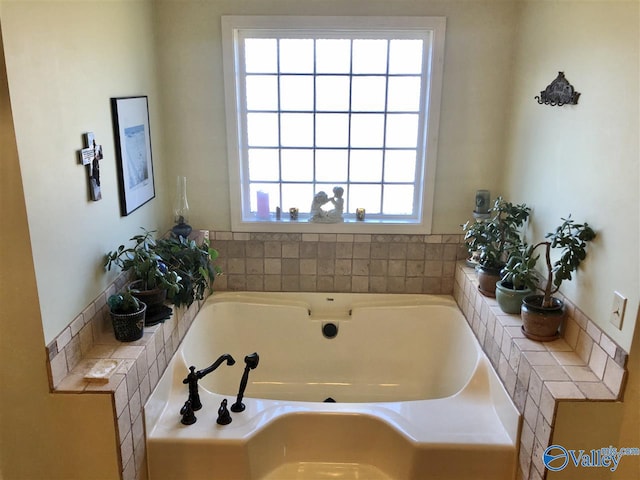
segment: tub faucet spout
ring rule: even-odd
[[[210,366],[204,369],[197,371],[198,379],[200,379],[217,369],[225,360],[228,366],[234,365],[235,361],[230,354],[223,354]]]
[[[194,366],[189,367],[190,372],[184,380],[183,378],[183,384],[188,384],[189,390],[189,399],[192,411],[196,411],[202,408],[202,403],[201,403],[198,391],[198,380],[217,369],[225,360],[229,366],[234,365],[235,361],[230,354],[223,354],[210,366],[204,369],[196,371]]]

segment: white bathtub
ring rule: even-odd
[[[208,298],[145,407],[149,480],[176,479],[269,479],[273,480],[330,478],[495,480],[515,478],[519,415],[451,296],[413,295],[276,293],[218,293]],[[196,412],[197,423],[183,426],[179,412],[189,395],[183,380],[189,372],[188,367],[205,368],[225,352],[237,359],[234,366],[223,365],[199,381],[199,393],[204,408]],[[261,355],[258,367],[250,372],[242,413],[231,413],[233,423],[223,426],[216,424],[220,402],[226,397],[229,406],[235,402],[246,356],[254,351]],[[328,322],[339,327],[335,338],[325,338],[321,328]],[[336,403],[322,402],[330,396]]]

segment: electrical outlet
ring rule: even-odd
[[[613,304],[611,309],[610,318],[610,323],[617,327],[619,329],[621,329],[627,300],[623,295],[616,291],[615,290]]]

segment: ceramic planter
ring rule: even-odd
[[[496,294],[496,284],[500,279],[500,269],[491,269],[480,266],[478,266],[477,269],[479,286],[478,287],[479,291],[485,296],[495,298]]]
[[[139,311],[131,313],[119,313],[112,311],[110,311],[115,337],[118,341],[125,342],[130,342],[142,338],[144,329],[145,317],[147,306],[141,301],[141,308]]]
[[[147,305],[147,310],[145,318],[145,326],[152,326],[167,318],[167,311],[172,312],[165,304],[167,293],[165,289],[156,288],[149,290],[142,290],[140,287],[142,283],[142,280],[137,280],[129,284],[127,288],[130,290],[137,290],[131,294]]]
[[[502,279],[496,283],[496,289],[495,296],[501,310],[506,313],[513,314],[517,314],[521,313],[521,307],[523,299],[534,292],[528,288],[517,290],[504,285]]]
[[[523,324],[522,330],[526,337],[538,341],[552,341],[559,337],[558,330],[565,317],[566,313],[563,302],[559,298],[552,297],[552,306],[547,308],[542,306],[543,295],[531,295],[524,298],[522,303],[521,316]]]

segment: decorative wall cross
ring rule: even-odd
[[[100,200],[102,198],[100,182],[100,175],[99,162],[103,157],[102,145],[96,144],[95,137],[93,132],[88,132],[83,135],[85,144],[85,148],[79,151],[80,162],[84,165],[88,167],[89,188],[91,200],[96,201]]]

